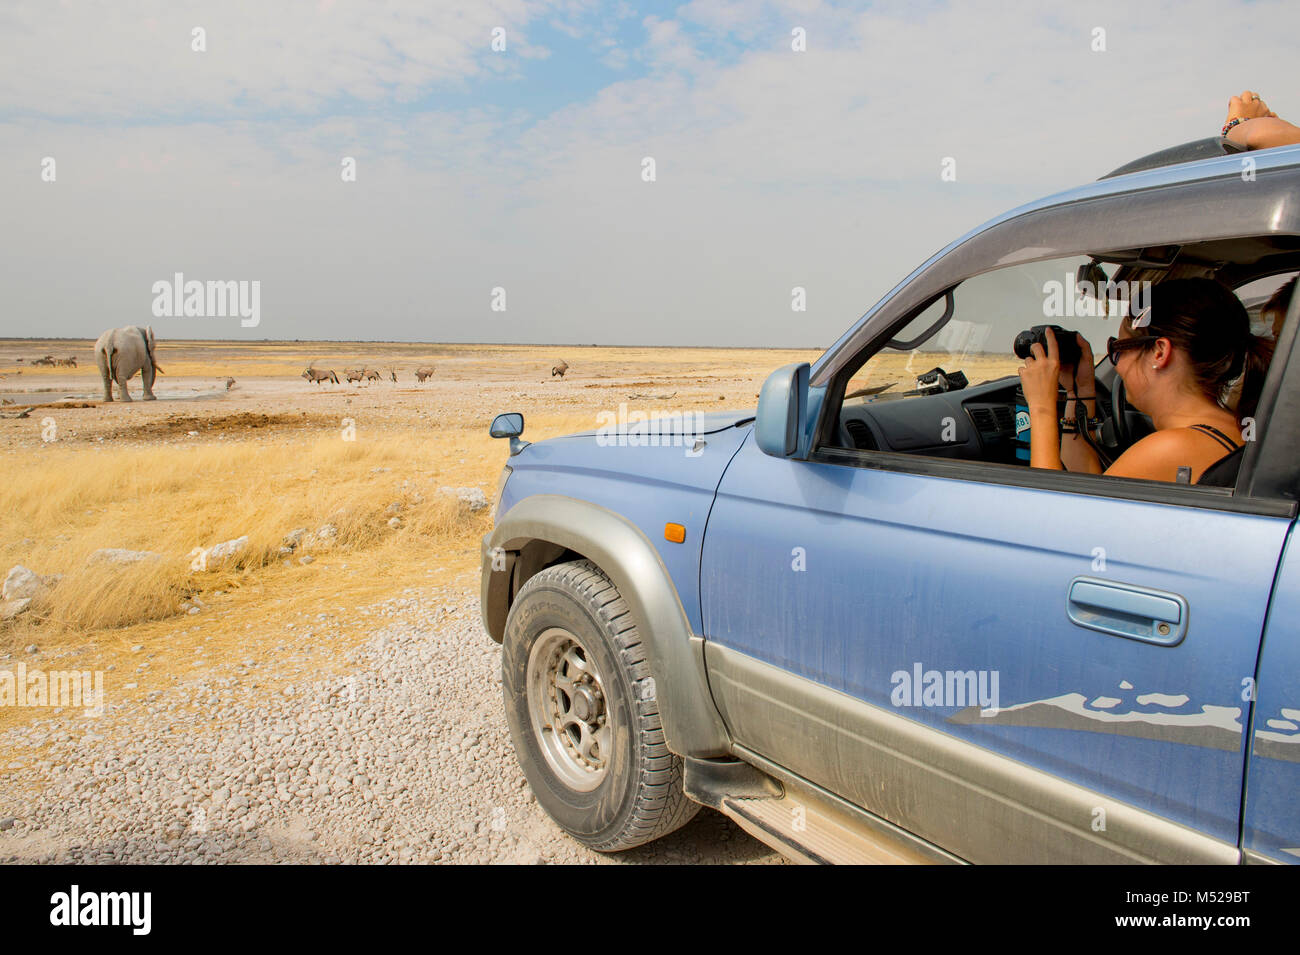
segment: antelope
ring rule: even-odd
[[[563,378],[569,367],[564,360],[560,360],[557,364],[552,367],[551,372],[552,377],[558,377]]]
[[[381,380],[381,376],[379,372],[370,368],[366,368],[363,372],[364,378],[367,383]]]
[[[339,383],[339,379],[336,373],[331,370],[319,371],[310,365],[302,372],[301,377],[314,383],[318,384],[322,381],[328,381],[334,383]]]
[[[422,383],[434,374],[435,368],[431,365],[426,365],[416,369],[415,374],[418,382]]]
[[[353,369],[349,369],[345,371],[345,378],[349,383],[358,382],[362,380],[364,376],[364,370],[360,368]]]

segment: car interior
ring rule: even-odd
[[[1272,338],[1275,330],[1260,312],[1274,292],[1300,271],[1300,237],[1274,235],[1139,249],[1117,250],[1010,267],[970,277],[896,323],[885,346],[870,350],[835,377],[828,395],[828,407],[840,409],[824,432],[820,447],[865,452],[890,452],[980,461],[998,465],[1028,466],[1027,414],[1016,370],[1023,362],[1012,350],[1017,335],[1033,326],[1050,324],[1083,334],[1097,357],[1098,416],[1104,420],[1097,437],[1103,461],[1112,460],[1152,430],[1150,419],[1125,401],[1123,383],[1106,357],[1106,337],[1114,335],[1130,304],[1116,295],[1175,278],[1207,277],[1218,280],[1235,291],[1251,315],[1253,333]],[[1233,487],[1239,455],[1234,466],[1198,483]]]

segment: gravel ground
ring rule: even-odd
[[[559,830],[536,804],[515,759],[501,707],[499,649],[480,629],[476,596],[461,589],[429,589],[408,592],[369,611],[376,625],[362,645],[327,666],[310,632],[290,636],[286,653],[267,663],[252,656],[228,672],[216,667],[143,701],[111,702],[104,717],[51,716],[0,739],[32,755],[10,764],[0,792],[0,862],[173,863],[293,862],[298,863],[780,863],[782,859],[715,812],[703,810],[686,827],[655,843],[611,857],[590,852]]]

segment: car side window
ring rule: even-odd
[[[1153,430],[1152,421],[1130,402],[1119,401],[1116,372],[1107,359],[1107,340],[1121,337],[1121,320],[1144,309],[1160,281],[1213,278],[1233,288],[1247,310],[1253,334],[1274,340],[1294,277],[1300,273],[1300,253],[1291,237],[1263,237],[1083,254],[1008,266],[970,276],[881,332],[856,359],[845,364],[833,378],[815,450],[840,463],[909,470],[937,467],[879,456],[883,452],[993,467],[987,480],[1013,483],[1055,481],[1051,468],[1028,473],[1031,451],[1030,418],[1019,375],[1030,341],[1042,340],[1042,325],[1064,330],[1057,343],[1077,344],[1076,333],[1089,345],[1095,370],[1095,419],[1072,443],[1071,454],[1084,439],[1096,453],[1092,467],[1060,459],[1075,489],[1124,496],[1141,492],[1116,487],[1121,479],[1097,474]],[[1155,488],[1196,480],[1196,495],[1230,498],[1248,455],[1238,452],[1231,462],[1189,465],[1177,479],[1141,481]],[[1250,433],[1241,428],[1244,441],[1262,440],[1268,421],[1250,419]],[[1236,412],[1244,377],[1226,389],[1224,407]],[[1072,417],[1061,430],[1077,432],[1078,419]]]

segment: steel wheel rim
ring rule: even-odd
[[[588,792],[600,785],[607,771],[611,755],[609,743],[613,738],[602,677],[586,647],[571,631],[552,626],[537,637],[529,653],[526,682],[529,717],[534,736],[550,769],[567,786],[575,791]]]

